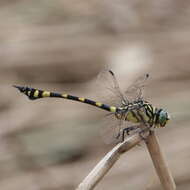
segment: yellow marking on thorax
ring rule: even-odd
[[[155,113],[156,109],[156,107],[152,107],[153,109],[153,115]]]
[[[62,97],[67,98],[68,96],[68,94],[62,94]]]
[[[116,107],[112,106],[110,106],[110,111],[114,113],[116,112]]]
[[[137,118],[133,116],[135,115],[131,114],[133,113],[129,111],[128,113],[127,111],[126,120],[134,123],[138,123],[139,122]]]
[[[141,111],[140,113],[144,120],[144,121],[148,122],[149,120],[150,119],[151,119],[145,112]]]
[[[154,116],[153,121],[154,125],[156,121],[156,116],[155,111],[156,113],[156,107],[153,107],[153,112]]]
[[[102,105],[102,103],[98,102],[94,103],[99,107],[103,106]]]
[[[85,100],[85,98],[83,98],[79,97],[78,99],[82,102],[86,101]]]
[[[50,92],[48,91],[43,91],[42,96],[43,97],[50,97]]]
[[[156,121],[156,116],[154,116],[153,122],[155,125]]]
[[[33,97],[38,98],[39,92],[39,90],[35,90]]]

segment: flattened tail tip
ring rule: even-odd
[[[20,88],[20,86],[14,85],[11,86],[18,89]]]
[[[13,85],[11,86],[17,89],[21,92],[23,92],[25,88],[25,87],[20,86],[16,85]]]

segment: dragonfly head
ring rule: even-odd
[[[163,110],[160,110],[158,113],[158,123],[160,126],[161,127],[165,127],[165,126],[170,119],[170,117],[167,111]]]

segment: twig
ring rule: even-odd
[[[155,135],[154,131],[147,137],[146,142],[146,144],[151,157],[155,168],[158,175],[160,179],[161,183],[163,186],[164,190],[175,190],[176,188],[176,186],[173,178],[165,160],[162,152],[159,145],[158,140]]]
[[[111,168],[113,165],[119,158],[121,154],[129,150],[138,144],[139,144],[142,139],[142,138],[139,134],[135,134],[124,141],[125,142],[120,143],[117,145],[108,153],[106,155],[95,167],[89,174],[81,183],[76,190],[92,190],[97,184]]]
[[[152,131],[150,136],[148,132],[141,133],[141,135],[137,134],[135,134],[121,143],[117,145],[108,153],[106,155],[95,167],[83,181],[78,187],[76,190],[92,190],[104,176],[111,168],[121,155],[123,153],[129,150],[141,142],[142,138],[142,136],[147,139],[146,140],[146,144],[151,157],[155,168],[158,175],[163,186],[164,190],[175,190],[176,186],[174,180],[168,167],[164,159],[163,153],[162,153],[158,142],[156,137],[154,133],[154,131]]]

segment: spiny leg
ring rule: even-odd
[[[144,129],[141,128],[142,124],[138,125],[127,127],[122,130],[122,142],[123,142],[125,138],[125,134],[130,135],[130,132],[135,130],[140,129],[140,132],[139,130],[134,133],[139,133],[140,137],[145,141],[146,141],[146,137],[143,136],[143,133],[147,131],[149,131],[150,135],[152,131],[151,132],[150,127],[142,128]],[[117,138],[118,139],[119,138],[121,134],[119,132]]]

